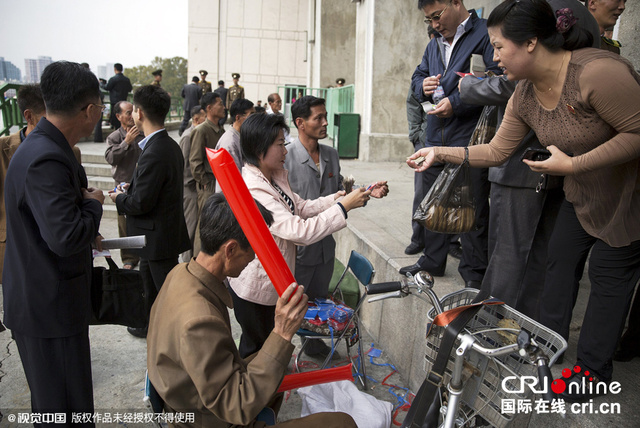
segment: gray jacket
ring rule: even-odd
[[[342,189],[342,178],[340,174],[340,169],[338,153],[334,148],[323,144],[319,144],[321,168],[322,174],[317,168],[311,157],[298,138],[294,142],[286,146],[288,151],[285,162],[285,167],[289,172],[289,180],[292,190],[302,198],[311,200],[330,195]],[[335,257],[335,241],[330,234],[319,242],[303,247],[298,247],[296,264],[311,266],[327,262]]]

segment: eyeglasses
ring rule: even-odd
[[[91,105],[93,105],[101,108],[101,112],[104,112],[106,109],[106,105],[91,103],[88,104],[82,108],[81,107],[81,111],[86,109]]]
[[[447,5],[440,13],[431,17],[425,17],[424,22],[424,23],[429,25],[433,22],[431,21],[438,21],[447,9],[449,5]]]

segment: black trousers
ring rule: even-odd
[[[243,359],[254,353],[259,351],[270,334],[274,327],[275,306],[267,306],[251,302],[243,299],[236,294],[231,287],[227,287],[230,293],[234,304],[234,315],[241,327],[242,331],[239,347],[239,354]]]
[[[611,380],[613,370],[612,357],[623,328],[635,286],[640,278],[640,240],[632,242],[629,246],[615,248],[590,235],[582,228],[571,203],[563,201],[549,245],[547,272],[540,313],[542,323],[567,338],[574,304],[577,293],[576,280],[581,274],[580,269],[584,267],[584,257],[591,250],[589,261],[589,276],[591,284],[591,292],[582,324],[577,353],[577,364],[592,371],[602,380]]]
[[[183,119],[179,128],[179,135],[183,135],[182,134],[189,126],[189,122],[191,118],[191,114],[190,110],[185,109]]]
[[[82,333],[72,336],[60,338],[41,338],[24,335],[14,331],[13,332],[31,394],[32,413],[66,413],[66,424],[40,423],[35,423],[34,426],[76,427],[80,426],[93,427],[94,423],[72,424],[72,413],[94,413],[93,392],[88,326]]]
[[[147,319],[149,319],[151,308],[168,274],[178,263],[178,259],[177,255],[175,257],[167,259],[157,260],[150,260],[141,258],[139,268],[143,283],[143,286],[145,294],[145,304],[147,312]]]
[[[476,230],[460,235],[463,254],[458,269],[459,273],[465,281],[482,281],[488,262],[488,234],[489,206],[488,199],[490,188],[487,169],[470,168],[471,179],[473,183],[473,194],[476,207]],[[443,275],[445,270],[451,235],[433,232],[424,228],[424,253],[417,262],[423,269],[435,275]],[[424,179],[423,184],[424,188],[430,189],[445,165],[440,164],[431,167],[422,173]]]

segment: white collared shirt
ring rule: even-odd
[[[471,15],[462,22],[457,28],[456,33],[454,36],[453,42],[451,44],[443,37],[436,38],[441,47],[444,51],[445,55],[445,68],[447,68],[451,57],[452,51],[457,42],[464,33],[464,28],[468,20],[470,19]]]
[[[151,137],[159,132],[163,131],[165,129],[163,128],[154,132],[147,136],[142,140],[138,143],[139,146],[141,150],[144,150],[146,144]]]

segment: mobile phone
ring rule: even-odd
[[[527,148],[523,154],[521,160],[541,161],[547,160],[551,155],[551,154],[548,150],[544,149]]]

